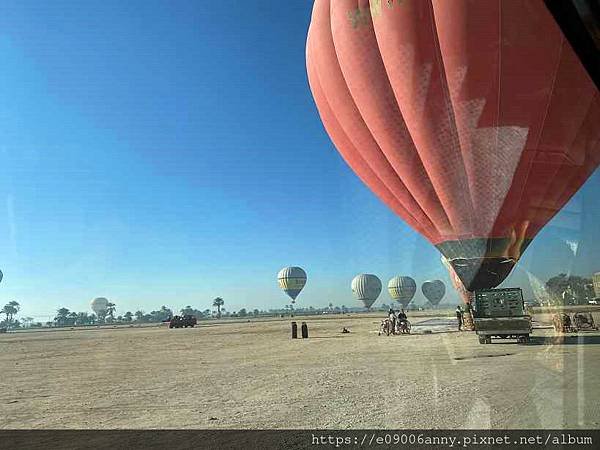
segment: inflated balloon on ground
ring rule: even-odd
[[[336,148],[364,183],[401,218],[435,245],[468,291],[495,287],[507,277],[527,247],[546,223],[563,207],[600,163],[600,94],[542,1],[440,0],[374,2],[350,0],[316,0],[308,33],[306,59],[310,87],[324,125]]]

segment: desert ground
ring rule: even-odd
[[[520,346],[512,341],[496,341],[491,345],[480,345],[474,333],[455,331],[455,320],[446,313],[440,316],[410,316],[414,334],[401,336],[377,336],[381,314],[363,314],[294,318],[300,324],[304,319],[309,327],[310,339],[290,339],[290,318],[242,321],[203,321],[194,329],[169,329],[164,326],[73,329],[53,331],[0,334],[0,428],[24,429],[75,428],[121,429],[174,428],[426,428],[598,428],[600,424],[600,332],[590,332],[557,336],[549,326],[549,315],[537,314],[532,343]],[[350,329],[351,333],[341,334],[342,326]]]

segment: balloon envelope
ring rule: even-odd
[[[343,158],[381,200],[440,250],[468,291],[498,286],[509,274],[535,235],[567,202],[600,163],[600,94],[542,1],[446,0],[413,1],[315,0],[308,34],[306,60],[310,86],[325,128]]]
[[[107,312],[109,302],[107,298],[102,297],[98,297],[100,298],[95,298],[91,303],[91,308],[95,314],[100,316]]]
[[[396,276],[389,280],[388,285],[388,291],[392,299],[396,300],[405,308],[406,308],[414,296],[416,292],[416,284],[415,280],[410,277],[406,276]]]
[[[434,306],[438,305],[443,298],[445,294],[446,290],[445,285],[441,280],[432,280],[426,281],[422,284],[422,291],[424,295]]]
[[[296,298],[304,287],[307,280],[307,276],[305,272],[302,268],[294,266],[282,268],[278,274],[278,283],[281,289],[292,299],[292,303],[294,303]]]
[[[382,289],[382,284],[380,280],[376,275],[370,274],[358,274],[352,281],[351,288],[355,297],[364,304],[366,308],[370,308],[376,300],[380,294]]]

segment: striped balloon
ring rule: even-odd
[[[382,284],[379,278],[372,274],[358,274],[352,281],[351,286],[354,296],[365,305],[367,309],[371,307],[381,293],[382,288]]]
[[[279,287],[292,299],[291,303],[295,303],[295,300],[306,284],[307,278],[306,272],[301,267],[292,266],[281,269],[278,274],[278,279]]]
[[[388,281],[388,291],[391,297],[398,302],[405,308],[406,308],[413,298],[416,292],[416,284],[415,280],[407,276],[396,276]]]

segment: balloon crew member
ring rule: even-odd
[[[407,316],[403,308],[402,308],[398,315],[398,327],[400,332],[402,332],[402,327],[407,321]]]
[[[462,331],[463,319],[463,312],[459,304],[456,309],[456,315],[458,323],[458,331]]]
[[[392,309],[394,308],[390,308],[389,313],[389,319],[391,332],[394,333],[395,331],[396,319],[396,315],[394,310]]]
[[[401,311],[398,315],[398,320],[402,321],[406,321],[407,320],[407,316],[403,309],[403,307]]]

